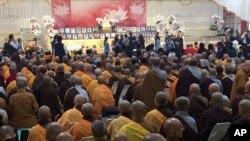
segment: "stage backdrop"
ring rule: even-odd
[[[106,17],[111,19],[114,18],[118,19],[120,21],[119,26],[146,26],[146,0],[93,0],[89,1],[83,0],[52,0],[52,14],[56,21],[56,28],[65,27],[92,27],[97,26],[96,18],[102,18]]]

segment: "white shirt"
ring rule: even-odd
[[[9,43],[13,48],[17,49],[18,48],[16,44],[15,45],[14,41],[10,41],[10,43]]]
[[[86,90],[85,90],[79,85],[75,85],[76,90],[80,93],[78,94],[81,94],[87,101],[88,103],[89,101],[89,96]]]

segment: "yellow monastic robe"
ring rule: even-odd
[[[159,133],[161,128],[163,124],[166,119],[166,117],[156,109],[153,110],[147,113],[146,117],[145,115],[145,120],[150,122],[154,123],[155,127],[157,128],[157,132]]]
[[[93,80],[90,76],[85,73],[80,77],[84,80],[83,81],[82,87],[87,88],[88,86]]]
[[[28,87],[32,88],[33,83],[36,76],[30,71],[25,67],[20,71],[26,76],[24,77],[26,77],[28,82],[27,83]]]
[[[11,91],[12,90],[15,88],[16,88],[16,80],[15,80],[11,82],[10,82],[6,88],[6,93],[8,96]]]
[[[80,111],[75,108],[73,108],[71,109],[66,111],[58,121],[62,126],[63,127],[63,131],[65,131],[69,128],[70,124],[72,124],[81,120],[83,116],[82,115]]]
[[[73,136],[73,140],[75,141],[79,141],[82,139],[80,138],[92,136],[91,122],[87,121],[88,120],[81,119],[80,121],[75,124],[70,128],[69,133]]]
[[[2,66],[3,76],[5,80],[10,76],[10,74],[9,67],[7,65],[3,65],[5,66]]]
[[[112,76],[112,75],[108,70],[107,72],[106,70],[102,72],[102,74],[105,78],[107,83],[109,83],[110,79]]]
[[[127,136],[129,141],[143,141],[144,137],[150,134],[150,132],[148,131],[140,125],[139,124],[132,121],[132,122],[129,123],[121,128],[119,132],[126,135]]]
[[[78,70],[73,74],[80,77],[84,74],[86,73],[83,72]]]
[[[40,125],[38,124],[34,126],[29,130],[29,132],[28,141],[46,141],[46,129]]]
[[[117,133],[118,133],[121,128],[131,122],[133,120],[128,119],[128,118],[123,116],[119,116],[119,117],[113,120],[110,124],[107,129],[107,133],[111,138],[112,139],[114,138]]]
[[[94,80],[88,85],[87,90],[89,94],[90,100],[93,105],[95,104],[95,95],[93,93],[95,89],[95,88],[99,86],[99,84],[97,80]]]
[[[100,114],[103,107],[105,107],[114,106],[115,104],[115,99],[114,99],[112,90],[107,86],[103,84],[100,85],[94,90],[93,95],[95,95],[96,100],[95,101],[94,110],[96,115],[99,115]]]

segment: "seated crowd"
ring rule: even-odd
[[[218,58],[219,51],[212,51],[208,56],[208,51],[188,45],[187,52],[191,48],[197,53],[183,55],[179,58],[174,56],[168,56],[161,52],[153,50],[141,50],[140,56],[127,57],[125,52],[119,53],[115,57],[112,53],[106,54],[86,54],[82,53],[69,56],[65,56],[61,59],[56,55],[53,60],[41,55],[34,51],[29,59],[24,51],[20,50],[12,56],[2,56],[0,75],[0,141],[13,141],[17,140],[40,141],[156,141],[212,141],[229,140],[228,125],[233,124],[250,124],[250,83],[249,79],[250,69],[250,61],[244,59],[244,57],[232,59],[227,51]],[[228,47],[219,41],[218,46]]]

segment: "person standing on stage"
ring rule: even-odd
[[[67,51],[63,43],[62,42],[62,36],[58,36],[57,39],[57,41],[54,45],[54,55],[59,57],[61,62],[62,62],[63,56],[67,55]]]
[[[160,39],[159,32],[156,32],[155,39],[155,50],[157,50],[161,47],[160,43]]]
[[[108,41],[108,37],[105,37],[104,42],[104,53],[108,55],[110,51],[110,49]]]
[[[54,46],[58,41],[57,37],[58,39],[58,35],[56,35],[53,37],[53,41],[51,43],[52,50],[52,54],[54,54],[55,53]]]

